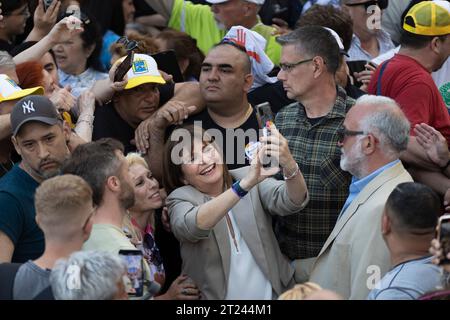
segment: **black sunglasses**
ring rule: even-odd
[[[376,5],[377,6],[382,10],[386,9],[388,6],[388,0],[370,0],[365,2],[353,3],[346,4],[344,5],[352,7],[355,6],[359,6],[364,5],[366,11],[367,11],[369,7]]]
[[[126,36],[122,36],[115,42],[118,44],[120,44],[124,46],[127,51],[131,51],[137,48],[139,44],[137,41],[133,40],[129,40]]]
[[[343,126],[342,126],[338,128],[336,132],[338,138],[338,142],[342,144],[346,136],[352,136],[363,135],[366,133],[363,131],[356,131],[348,130]]]

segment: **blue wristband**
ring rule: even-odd
[[[245,191],[240,185],[240,179],[233,184],[231,188],[236,194],[239,198],[243,198],[248,192],[249,191]]]

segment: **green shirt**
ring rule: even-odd
[[[84,244],[82,248],[83,251],[94,250],[107,251],[112,253],[119,254],[119,250],[138,250],[130,241],[124,232],[119,228],[113,225],[109,224],[93,224],[92,230],[89,238]],[[145,279],[150,281],[150,270],[148,265],[145,259],[143,259],[144,267]],[[144,286],[144,292],[147,292],[147,288],[148,287]]]
[[[209,5],[194,4],[189,1],[175,0],[169,22],[169,27],[186,32],[197,41],[197,45],[204,54],[207,54],[210,49],[221,41],[228,31],[219,29]],[[274,64],[279,64],[281,53],[281,47],[276,41],[276,36],[271,35],[275,28],[265,25],[260,20],[251,30],[261,34],[267,41],[265,51]]]
[[[287,139],[291,153],[298,164],[304,177],[309,190],[310,202],[299,214],[283,217],[276,217],[275,230],[282,252],[291,259],[303,259],[317,256],[334,227],[338,216],[348,196],[351,178],[350,174],[341,170],[340,165],[341,152],[337,144],[338,138],[336,131],[343,123],[347,112],[355,102],[352,98],[348,97],[343,89],[338,86],[336,102],[331,112],[312,125],[306,115],[304,106],[296,102],[285,107],[278,112],[275,122],[277,128],[283,136]]]

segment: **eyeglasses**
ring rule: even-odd
[[[281,69],[282,70],[286,72],[291,72],[295,67],[308,62],[313,61],[313,58],[304,60],[294,63],[280,63],[279,65]]]
[[[348,130],[343,126],[341,126],[336,132],[336,133],[338,137],[338,142],[341,143],[343,142],[346,136],[352,136],[363,135],[367,134],[363,131],[356,131]]]
[[[359,6],[364,5],[366,12],[370,6],[374,6],[375,5],[379,7],[382,10],[386,9],[388,6],[388,1],[386,0],[371,0],[369,1],[357,3],[347,3],[344,5],[351,7],[355,6]]]
[[[115,42],[118,44],[120,44],[124,46],[127,51],[131,51],[137,48],[139,44],[137,41],[133,40],[129,40],[126,36],[122,36]]]

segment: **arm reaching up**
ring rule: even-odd
[[[71,38],[76,34],[83,32],[82,23],[79,19],[73,16],[68,16],[70,17],[66,17],[60,21],[51,29],[50,33],[43,38],[34,45],[33,46],[14,57],[14,61],[16,65],[27,61],[36,60],[40,60],[42,56],[58,43],[66,41]]]

